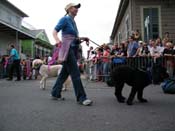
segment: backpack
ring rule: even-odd
[[[169,79],[165,80],[161,86],[163,90],[164,93],[173,94],[175,94],[175,79]]]

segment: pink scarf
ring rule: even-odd
[[[50,70],[50,65],[52,65],[56,62],[58,61],[58,63],[61,63],[67,60],[68,53],[70,48],[70,46],[72,42],[75,38],[74,36],[70,35],[63,35],[62,38],[62,42],[61,47],[57,47],[57,48],[53,53],[52,58],[53,59],[49,61],[48,66],[48,70]]]

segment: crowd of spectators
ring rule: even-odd
[[[20,72],[21,76],[24,80],[29,79],[27,80],[36,79],[36,76],[33,74],[35,74],[35,70],[32,69],[32,64],[33,58],[31,58],[31,57],[27,55],[25,59],[21,59],[20,62]],[[9,72],[12,65],[12,61],[13,60],[9,59],[9,55],[2,55],[4,56],[0,56],[0,78],[7,78],[9,77],[9,73],[11,72]],[[35,56],[34,60],[35,59],[39,59],[43,60],[44,64],[48,64],[48,63],[52,58],[51,56],[47,54],[46,56],[42,57],[38,56],[40,55]],[[16,75],[15,72],[14,75]]]
[[[104,44],[101,46],[94,49],[91,46],[88,51],[87,60],[89,79],[93,81],[101,81],[105,82],[108,80],[111,67],[111,63],[120,62],[125,58],[140,57],[151,57],[155,60],[163,56],[169,56],[166,62],[167,70],[171,77],[174,75],[175,61],[174,57],[172,56],[175,56],[175,46],[169,37],[169,32],[165,33],[165,35],[163,39],[159,38],[155,39],[151,39],[147,42],[141,41],[140,35],[138,31],[136,31],[130,36],[129,36],[128,40],[124,41],[119,44],[117,43],[110,47],[110,45]]]
[[[175,73],[174,68],[175,70],[175,56],[175,46],[169,37],[169,33],[167,32],[163,38],[151,39],[147,42],[141,41],[140,35],[138,31],[136,31],[125,41],[120,42],[122,43],[117,43],[113,45],[104,44],[94,49],[91,45],[87,53],[86,69],[90,80],[95,81],[100,81],[104,82],[108,81],[109,77],[109,74],[113,63],[122,63],[126,58],[145,57],[151,57],[156,60],[158,58],[165,56],[167,57],[166,64],[167,70],[170,76],[173,77]],[[27,55],[26,59],[21,59],[20,66],[23,79],[32,79],[32,63],[33,59]],[[9,70],[8,70],[12,63],[10,60],[8,55],[4,55],[0,57],[0,66],[1,70],[0,74],[1,74],[0,78],[4,78],[8,77],[9,73]],[[34,59],[42,59],[44,62],[44,64],[48,64],[54,57],[47,54],[45,57],[36,56]],[[58,46],[55,46],[54,50],[55,54],[57,49],[56,47]]]

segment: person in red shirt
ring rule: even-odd
[[[102,55],[103,61],[103,72],[104,78],[103,76],[103,81],[106,82],[108,81],[109,75],[108,77],[109,73],[110,61],[110,48],[106,45],[104,46],[103,57]]]

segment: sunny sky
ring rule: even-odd
[[[65,15],[65,11],[64,9],[67,4],[71,2],[76,3],[81,3],[82,6],[79,10],[77,17],[75,18],[80,34],[80,36],[86,36],[90,38],[92,40],[99,44],[108,43],[111,34],[118,8],[120,0],[9,0],[9,1],[20,9],[28,15],[29,15],[29,17],[24,19],[25,21],[33,26],[38,29],[45,29],[48,36],[52,44],[55,44],[55,40],[54,42],[52,35],[52,32],[59,19]],[[87,47],[83,46],[84,50],[84,53],[87,49]]]

